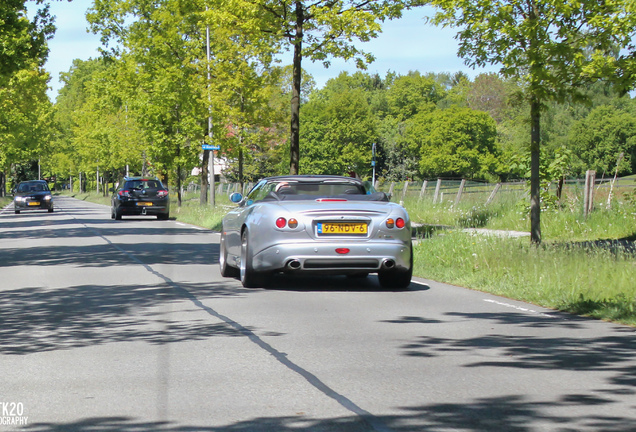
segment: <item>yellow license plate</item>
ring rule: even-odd
[[[29,202],[28,205],[31,206],[39,206],[40,204],[40,202]]]
[[[153,204],[154,203],[148,202],[137,202],[137,206],[152,206]]]
[[[344,223],[338,222],[336,223],[318,223],[317,226],[319,235],[362,235],[367,234],[368,227],[366,223]]]

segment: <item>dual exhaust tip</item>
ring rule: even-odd
[[[302,266],[301,262],[297,259],[293,259],[288,261],[284,269],[288,271],[292,271],[301,270]],[[392,259],[385,259],[382,261],[381,268],[384,270],[389,270],[395,268],[395,261]]]

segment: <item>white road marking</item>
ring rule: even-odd
[[[521,311],[530,313],[549,318],[556,319],[557,317],[531,309],[526,308],[498,301],[490,299],[484,299],[485,302],[487,302]]]

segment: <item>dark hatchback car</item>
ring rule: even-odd
[[[28,210],[48,210],[48,212],[53,212],[54,210],[52,194],[46,181],[42,180],[32,180],[19,183],[14,192],[14,208],[15,214],[19,214],[21,211]]]
[[[169,218],[169,194],[168,190],[159,179],[155,178],[135,177],[126,177],[120,183],[119,188],[115,190],[111,200],[112,205],[111,212],[111,218],[119,220],[125,215],[154,215],[159,219],[165,220]]]

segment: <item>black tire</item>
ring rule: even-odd
[[[115,217],[115,211],[113,207],[111,207],[111,219],[113,219],[114,221]]]
[[[378,277],[380,285],[383,289],[396,290],[406,289],[410,285],[413,271],[413,249],[411,244],[410,268],[406,270],[391,270],[381,271],[378,273]]]
[[[114,219],[117,220],[121,220],[122,218],[122,216],[121,211],[120,211],[116,208],[115,207],[114,214]]]
[[[48,211],[50,213],[54,212],[54,209],[53,208],[49,208]]]
[[[168,220],[169,218],[169,213],[165,213],[163,214],[157,214],[157,219],[160,220]]]
[[[14,210],[15,214],[20,214],[20,210]]]
[[[252,266],[253,255],[249,243],[249,232],[245,228],[241,236],[241,255],[239,275],[242,285],[246,288],[253,288],[262,287],[264,280],[263,275],[255,271]]]
[[[223,277],[230,277],[235,278],[240,276],[240,271],[238,268],[230,266],[227,259],[227,251],[225,245],[225,238],[223,234],[220,241],[220,247],[219,260],[220,272]]]

